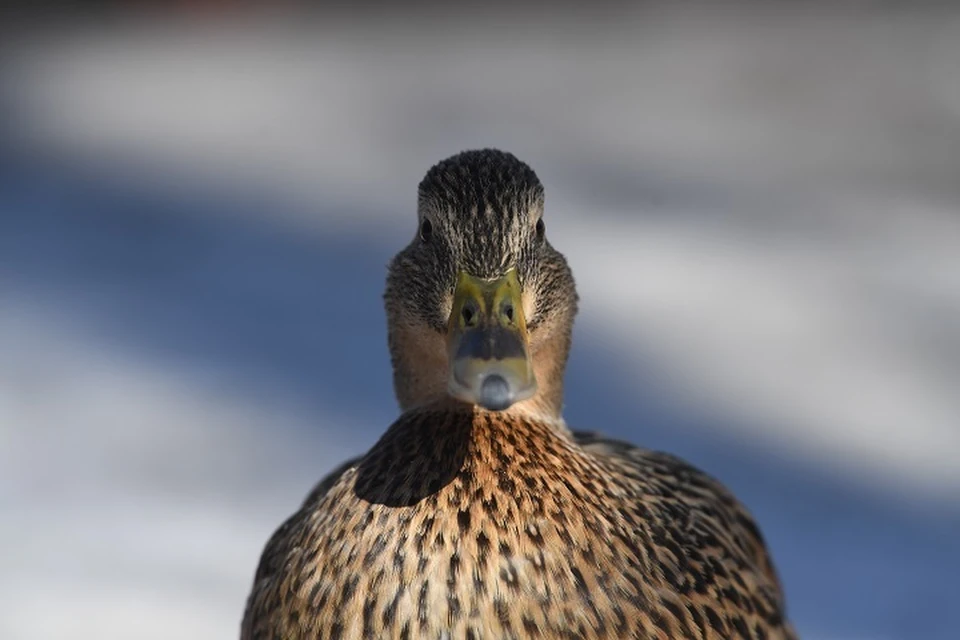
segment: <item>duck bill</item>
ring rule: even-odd
[[[448,389],[454,398],[495,411],[501,411],[520,401],[530,397],[536,392],[536,382],[528,352],[527,333],[516,269],[512,269],[502,277],[492,280],[483,280],[463,272],[459,273],[448,329],[449,338],[448,349],[450,364]]]

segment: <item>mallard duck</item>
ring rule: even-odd
[[[461,153],[432,166],[419,186],[417,233],[391,262],[384,295],[395,392],[402,414],[366,454],[339,467],[315,487],[299,510],[273,534],[261,556],[242,625],[242,639],[427,638],[431,639],[574,638],[793,638],[781,588],[760,531],[745,508],[717,481],[676,457],[568,428],[561,416],[564,374],[578,299],[570,267],[545,236],[543,186],[532,169],[509,153],[489,149]]]

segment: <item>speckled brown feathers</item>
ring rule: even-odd
[[[760,534],[750,515],[719,483],[678,459],[586,433],[570,432],[561,418],[563,382],[577,300],[574,280],[563,256],[552,247],[545,236],[543,187],[531,169],[508,153],[485,150],[461,153],[434,166],[419,187],[418,234],[391,262],[385,297],[395,392],[403,413],[367,454],[336,469],[312,491],[302,507],[273,535],[262,554],[242,626],[242,640],[301,640],[379,638],[491,640],[537,638],[622,639],[793,638],[778,580]],[[450,397],[450,328],[460,315],[452,311],[458,273],[491,282],[515,270],[521,293],[509,300],[526,318],[525,345],[536,380],[536,393],[494,413]]]
[[[675,458],[529,420],[505,419],[489,412],[438,408],[407,414],[395,423],[367,455],[328,477],[267,544],[248,606],[242,638],[793,638],[784,618],[782,595],[757,529],[749,515],[717,482]]]

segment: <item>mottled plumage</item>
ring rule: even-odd
[[[257,570],[242,629],[243,639],[356,638],[792,638],[778,581],[761,535],[749,514],[720,483],[677,458],[587,433],[569,431],[559,416],[562,382],[577,294],[565,262],[538,230],[543,203],[542,188],[530,168],[506,153],[485,151],[464,153],[434,167],[420,186],[420,222],[430,219],[429,239],[418,238],[392,263],[386,298],[397,394],[404,412],[367,454],[340,467],[316,487],[299,510],[269,540]],[[523,282],[531,358],[539,381],[537,395],[494,412],[447,396],[443,383],[447,373],[443,349],[456,272],[465,268],[489,278],[516,267]],[[464,231],[487,232],[488,244],[479,243]]]

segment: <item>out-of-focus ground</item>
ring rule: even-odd
[[[107,20],[7,31],[0,77],[0,637],[12,640],[59,638],[234,638],[259,552],[271,532],[333,464],[370,446],[395,416],[380,299],[386,262],[415,232],[415,186],[431,163],[464,148],[499,145],[531,163],[547,186],[548,234],[573,265],[583,301],[568,378],[567,422],[680,454],[726,482],[755,513],[775,554],[798,631],[813,639],[954,639],[960,620],[960,392],[960,11],[850,2],[829,11],[779,3],[765,10],[643,10],[557,16],[532,11],[453,19],[431,12],[331,19],[256,15],[230,20]]]

